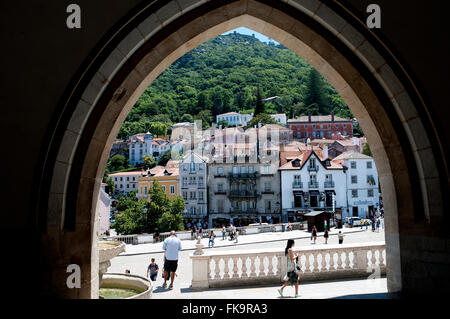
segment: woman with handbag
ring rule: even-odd
[[[298,260],[298,254],[296,253],[294,254],[292,249],[295,245],[294,241],[293,239],[289,239],[286,246],[285,251],[285,255],[287,259],[287,273],[284,278],[285,282],[280,289],[278,289],[279,294],[283,297],[283,289],[288,285],[295,285],[295,298],[299,297],[298,296],[298,283],[299,285],[298,276],[298,272],[299,268],[296,263]]]

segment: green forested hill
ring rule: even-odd
[[[175,62],[158,77],[139,99],[124,123],[119,134],[120,138],[157,127],[151,122],[161,122],[169,124],[182,121],[191,121],[197,118],[210,123],[215,120],[215,115],[232,111],[252,112],[256,102],[256,90],[260,87],[262,98],[280,96],[275,102],[265,103],[267,113],[284,112],[290,117],[308,113],[317,114],[329,114],[332,110],[338,115],[344,117],[352,116],[347,106],[331,85],[316,72],[311,72],[312,68],[305,60],[281,45],[268,44],[261,42],[255,37],[236,33],[217,37],[203,44],[186,54]],[[158,130],[159,134],[165,133]]]

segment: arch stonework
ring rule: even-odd
[[[284,1],[278,6],[254,0],[220,1],[177,0],[168,2],[155,11],[148,10],[141,22],[127,33],[98,69],[78,100],[66,130],[55,162],[48,201],[47,228],[42,244],[49,253],[48,262],[53,269],[52,276],[47,279],[54,292],[62,296],[73,298],[98,298],[98,269],[96,204],[109,151],[122,123],[137,99],[156,77],[182,55],[204,42],[227,31],[243,26],[264,34],[276,40],[301,56],[321,73],[340,93],[363,128],[374,155],[382,189],[386,220],[386,247],[388,287],[389,292],[407,291],[417,286],[409,267],[414,247],[408,246],[408,240],[415,237],[426,246],[423,237],[432,224],[443,221],[443,207],[438,172],[430,141],[418,112],[417,105],[391,67],[365,36],[328,6],[318,0],[302,1]],[[71,290],[65,286],[66,266],[72,263],[78,263],[82,269],[82,289]],[[336,46],[301,19],[305,17],[330,33],[342,46]],[[423,205],[424,221],[418,223],[414,211],[422,208],[414,206],[418,195]],[[69,208],[75,213],[72,229],[66,228]],[[411,179],[411,164],[416,169],[417,179]],[[420,194],[413,190],[414,183],[420,183]],[[355,67],[355,59],[349,59],[350,53],[359,60],[359,67]],[[76,190],[70,189],[74,179],[78,182]],[[374,83],[383,90],[374,90]]]

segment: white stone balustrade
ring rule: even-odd
[[[230,251],[209,250],[200,256],[191,255],[193,266],[192,289],[200,289],[254,285],[274,284],[281,283],[286,274],[287,264],[284,250],[276,249],[241,250]],[[384,276],[386,272],[386,254],[384,242],[371,243],[323,245],[324,246],[293,248],[299,255],[299,264],[301,268],[300,281],[331,280],[336,279],[369,277],[373,272]]]

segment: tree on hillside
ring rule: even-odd
[[[213,118],[210,110],[202,110],[204,111],[200,111],[194,118],[194,120],[201,120],[202,122],[202,129],[204,130],[210,127],[213,120]]]
[[[166,150],[161,156],[158,161],[158,165],[163,166],[165,166],[167,163],[171,158],[171,150]]]
[[[261,114],[265,112],[265,106],[263,100],[262,102],[262,97],[260,88],[258,85],[256,96],[256,101],[254,113],[254,116]]]
[[[144,155],[143,157],[142,168],[146,170],[149,169],[154,168],[157,164],[154,158],[150,155]]]
[[[324,91],[324,84],[321,76],[318,71],[313,68],[312,67],[309,74],[306,95],[304,101],[305,106],[311,108],[311,114],[329,114],[331,111],[329,104]]]
[[[180,118],[180,122],[186,122],[193,123],[194,121],[194,119],[192,115],[190,114],[182,114],[184,115]]]
[[[258,123],[261,123],[261,125],[271,124],[275,124],[280,125],[280,123],[273,119],[270,115],[263,113],[261,113],[254,117],[249,121],[247,123],[247,127],[254,127],[254,126],[258,127]]]
[[[108,160],[107,167],[110,172],[112,172],[125,169],[128,165],[126,159],[123,155],[117,154],[116,154]]]
[[[362,154],[369,156],[373,157],[372,156],[372,152],[371,151],[368,143],[364,143],[366,144],[363,144],[362,150]]]

